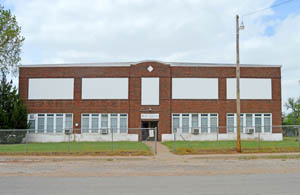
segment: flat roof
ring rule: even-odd
[[[91,63],[67,63],[47,64],[34,64],[20,65],[18,66],[23,68],[44,67],[127,67],[141,63],[146,62],[160,63],[172,66],[193,67],[235,67],[236,65],[237,64],[221,63],[206,63],[186,62],[168,62],[154,61],[150,60],[152,61],[129,62],[111,62]],[[277,65],[257,64],[240,64],[241,67],[282,67],[282,65]]]

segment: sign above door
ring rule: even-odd
[[[141,114],[141,119],[159,119],[159,114],[157,113],[155,114]]]

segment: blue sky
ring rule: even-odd
[[[192,0],[105,0],[98,1],[92,0],[63,0],[0,0],[6,8],[10,8],[15,15],[22,28],[22,33],[26,39],[24,43],[21,64],[34,64],[88,62],[97,62],[155,60],[165,61],[235,63],[235,16],[238,12],[241,15],[279,3],[286,0],[222,0],[214,1]],[[241,63],[260,64],[274,64],[282,65],[282,100],[284,104],[288,97],[300,97],[299,77],[300,73],[300,57],[299,53],[300,45],[300,0],[295,0],[284,5],[243,18],[246,29],[241,32]]]

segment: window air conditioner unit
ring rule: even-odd
[[[72,131],[71,129],[65,129],[65,134],[69,135],[73,132]]]
[[[192,128],[192,134],[198,135],[200,133],[200,129],[198,128]]]
[[[253,134],[254,132],[254,128],[253,127],[250,127],[246,128],[246,133],[249,134]]]
[[[106,128],[102,129],[100,131],[101,134],[108,134],[108,129]]]

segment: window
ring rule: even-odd
[[[211,130],[210,128],[211,132],[212,133],[217,133],[218,131],[218,119],[217,114],[211,114],[210,117],[210,124]]]
[[[243,133],[244,131],[244,123],[243,125],[244,121],[244,114],[240,114],[240,132]]]
[[[208,114],[201,114],[201,133],[208,133]]]
[[[38,114],[38,133],[44,133],[45,126],[44,122],[45,124],[45,115],[43,114]]]
[[[173,114],[173,133],[177,133],[179,127],[180,115],[178,114]]]
[[[113,133],[117,133],[118,131],[118,115],[116,114],[111,114],[111,121],[110,119],[111,123],[111,130]]]
[[[234,114],[228,114],[227,117],[227,132],[229,133],[233,133],[234,131]]]
[[[29,125],[29,133],[34,133],[36,128],[34,127],[36,127],[35,122],[36,122],[34,114],[30,114],[29,117],[29,123],[28,121]]]
[[[107,129],[108,127],[108,114],[101,114],[101,128],[103,128]]]
[[[246,114],[246,127],[248,128],[253,127],[252,122],[252,114]]]
[[[67,130],[73,129],[73,125],[72,114],[66,114],[65,117],[65,129],[69,129]]]
[[[93,133],[97,133],[99,129],[99,114],[92,114],[91,128],[91,132]]]
[[[62,133],[63,131],[63,114],[56,114],[56,133]]]
[[[189,131],[189,114],[183,114],[182,117],[182,133],[188,133]]]
[[[121,114],[120,117],[120,133],[127,133],[128,126],[127,123],[127,114]]]
[[[262,114],[258,113],[254,114],[248,113],[246,114],[241,114],[241,133],[245,133],[245,129],[248,128],[255,128],[255,133],[262,133],[262,132],[266,133],[270,133],[271,131],[271,114]],[[227,114],[227,128],[232,131],[230,126],[232,126],[229,124],[232,124],[234,119],[236,118],[236,115],[234,114]],[[244,119],[245,117],[245,121]]]
[[[172,129],[173,133],[177,133],[177,129],[181,129],[179,133],[191,133],[190,129],[195,128],[199,128],[202,134],[203,133],[214,133],[218,132],[218,114],[214,114],[204,113],[203,114],[199,113],[193,113],[191,114],[185,113],[181,114],[172,114]]]
[[[255,114],[255,132],[257,133],[261,133],[262,131],[262,115],[260,114]]]
[[[200,115],[196,114],[192,114],[192,127],[194,128],[198,128],[199,126],[198,116]]]
[[[270,133],[271,131],[271,115],[269,114],[264,114],[264,133]]]
[[[30,133],[38,132],[39,133],[62,133],[64,128],[67,129],[72,129],[73,121],[73,115],[71,114],[56,114],[50,113],[48,114],[29,114],[28,117],[28,122],[30,127],[29,130]],[[36,117],[37,119],[37,124],[36,121]],[[64,123],[65,120],[65,125]]]
[[[89,131],[89,114],[83,114],[82,117],[82,132],[84,133],[88,133]]]
[[[47,130],[46,128],[47,133],[53,133],[54,129],[54,114],[47,114]]]

